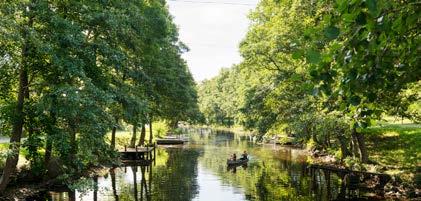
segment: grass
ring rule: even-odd
[[[8,143],[0,143],[0,169],[3,169],[4,164],[6,159],[3,153],[7,153],[6,152],[8,149]]]
[[[125,130],[120,130],[116,132],[116,148],[119,149],[123,149],[126,144],[127,147],[130,143],[132,135],[132,129],[130,126]],[[154,122],[153,127],[153,142],[157,138],[165,136],[169,129],[165,122],[161,121],[157,121],[159,122]],[[149,142],[149,129],[150,128],[146,127],[146,131],[145,142]],[[137,131],[136,142],[137,145],[141,133],[139,127],[139,131]],[[106,138],[108,142],[111,142],[111,132],[107,133]]]
[[[421,166],[421,124],[384,124],[384,125],[367,128],[363,131],[367,138],[367,147],[369,152],[370,160],[374,161],[379,166],[384,167],[386,173],[394,175],[399,175],[408,179],[413,178],[413,174],[417,166]]]
[[[2,170],[6,161],[6,152],[8,151],[9,147],[9,143],[0,143],[0,170]],[[25,155],[27,155],[28,154],[26,149],[22,149],[22,147],[20,150],[18,163],[18,167],[20,167],[27,164],[27,161]]]
[[[225,131],[228,132],[233,132],[240,135],[244,135],[257,134],[255,133],[254,132],[245,130],[242,126],[238,125],[235,125],[231,127],[229,127],[218,125],[190,125],[187,127],[196,128],[209,128],[213,130]]]

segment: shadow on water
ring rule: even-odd
[[[157,157],[154,164],[147,166],[138,166],[134,165],[110,169],[106,176],[91,178],[92,187],[88,188],[78,187],[73,191],[66,189],[53,190],[41,193],[35,198],[30,198],[26,200],[51,200],[55,201],[92,200],[112,200],[121,201],[126,200],[147,201],[237,201],[308,200],[335,200],[357,199],[364,191],[349,189],[345,184],[344,175],[339,175],[332,172],[311,169],[306,163],[307,156],[302,150],[269,145],[260,146],[253,144],[251,138],[246,137],[229,132],[206,130],[188,130],[190,138],[188,145],[171,147],[160,147],[157,151]],[[227,168],[226,159],[233,153],[242,153],[245,149],[249,154],[249,164],[232,168]]]

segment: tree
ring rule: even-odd
[[[173,102],[178,101],[177,111],[193,111],[196,107],[195,85],[181,54],[186,48],[178,39],[176,30],[164,1],[103,2],[53,1],[32,1],[26,2],[13,1],[6,3],[0,3],[0,78],[1,82],[0,103],[1,110],[0,121],[5,132],[11,132],[11,142],[10,151],[3,174],[0,180],[0,193],[6,187],[16,167],[20,148],[21,135],[27,135],[28,139],[24,146],[29,152],[28,158],[31,162],[31,168],[41,176],[52,157],[59,157],[65,165],[68,174],[77,173],[91,166],[111,159],[114,155],[116,129],[119,123],[123,120],[137,128],[151,122],[151,118],[174,118],[175,112],[170,110]],[[105,135],[112,129],[111,146],[107,144]],[[189,113],[183,113],[176,118],[182,120],[188,119]],[[45,147],[44,160],[41,160],[41,147]]]

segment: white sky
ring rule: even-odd
[[[249,23],[247,16],[250,11],[257,5],[258,0],[167,0],[170,12],[174,17],[175,24],[178,24],[180,40],[186,44],[191,50],[184,54],[182,58],[186,59],[191,72],[194,78],[198,82],[216,76],[221,68],[226,67],[231,67],[232,65],[241,61],[238,47],[240,42],[245,36]]]

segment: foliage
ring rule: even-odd
[[[365,141],[364,129],[375,124],[384,114],[395,115],[415,120],[419,119],[420,82],[419,53],[419,3],[412,1],[381,1],[371,0],[341,1],[263,0],[249,16],[251,23],[247,35],[240,45],[240,50],[244,60],[230,69],[224,69],[217,77],[202,83],[199,87],[199,106],[209,123],[230,126],[226,123],[227,119],[234,119],[234,123],[257,132],[262,136],[270,132],[282,132],[295,137],[304,144],[310,141],[314,143],[315,148],[331,152],[340,151],[342,160],[348,156],[357,157],[364,163],[369,162]]]
[[[123,122],[138,126],[146,124],[154,120],[168,120],[174,125],[179,121],[195,121],[199,115],[195,85],[194,81],[181,54],[189,49],[179,41],[177,31],[164,1],[135,1],[129,2],[107,1],[89,1],[85,2],[73,1],[12,1],[0,4],[0,125],[3,135],[11,133],[11,138],[20,142],[20,131],[28,138],[23,147],[29,152],[27,156],[33,168],[42,169],[52,155],[59,156],[72,173],[108,160],[115,156],[106,141],[106,133]],[[17,165],[11,160],[8,170]],[[161,134],[166,131],[161,129]]]

